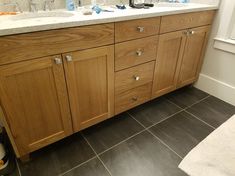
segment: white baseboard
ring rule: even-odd
[[[235,106],[235,87],[234,87],[230,85],[215,79],[206,75],[202,74],[201,73],[197,82],[196,82],[194,86],[197,88],[223,100]]]

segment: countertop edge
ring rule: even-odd
[[[49,30],[66,28],[84,26],[102,24],[116,22],[131,20],[147,18],[154,17],[170,15],[181,14],[186,13],[203,11],[214,10],[218,10],[218,6],[207,6],[209,7],[205,7],[186,9],[182,9],[171,11],[155,12],[143,14],[139,14],[129,15],[114,17],[106,18],[94,19],[90,19],[82,21],[72,21],[61,23],[50,24],[29,26],[16,28],[2,29],[0,29],[0,36],[4,36],[11,35],[27,33],[43,31]]]

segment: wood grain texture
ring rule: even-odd
[[[155,61],[151,61],[153,62],[150,62],[143,64],[127,69],[119,71],[115,73],[115,96],[120,93],[130,89],[132,89],[141,85],[143,85],[153,81],[153,76]],[[139,77],[139,80],[136,80],[135,77]]]
[[[134,107],[150,100],[151,96],[152,83],[148,83],[148,84],[143,85],[133,89],[128,90],[119,94],[115,96],[115,115],[116,115],[120,113],[130,109]]]
[[[0,67],[0,94],[2,106],[6,114],[6,120],[16,144],[20,157],[40,148],[72,134],[72,127],[66,86],[65,81],[63,66],[62,64],[58,65],[54,64],[54,57],[60,58],[60,56],[56,56],[52,57],[48,57],[6,65]]]
[[[21,61],[45,56],[58,54],[66,52],[78,50],[111,44],[114,43],[114,23],[104,24],[88,26],[79,27],[62,29],[46,31],[15,35],[9,36],[0,37],[0,65],[3,64]]]
[[[158,36],[153,36],[149,37],[146,37],[146,38],[129,41],[121,43],[115,45],[115,71],[117,71],[134,66],[156,59],[157,52]],[[138,55],[138,52],[142,54]]]
[[[115,23],[115,41],[116,43],[133,39],[136,39],[145,37],[153,35],[157,35],[159,33],[160,23],[160,17],[155,17],[153,18],[149,18],[134,20],[119,22]],[[144,31],[143,32],[139,32],[138,27],[144,27]]]
[[[176,86],[178,78],[180,65],[180,61],[182,57],[187,36],[183,33],[186,31],[180,31],[176,32],[173,32],[161,35],[160,34],[159,40],[159,44],[157,57],[154,75],[153,87],[152,92],[152,98],[155,98],[167,93],[176,89]]]
[[[64,54],[65,68],[66,75],[70,100],[71,109],[73,118],[73,126],[75,131],[81,130],[99,122],[110,117],[114,115],[114,45],[109,46],[97,48],[74,52]],[[70,62],[66,61],[66,56],[68,55],[72,56],[73,60]]]
[[[183,29],[190,28],[207,25],[212,24],[214,17],[215,13],[214,9],[213,11],[205,11],[197,12],[182,14],[173,15],[165,16],[162,17],[161,24],[160,33],[165,33],[173,31],[181,30]]]
[[[212,26],[202,26],[204,27],[200,27],[191,29],[189,30],[194,31],[194,34],[188,36],[187,39],[185,46],[184,53],[181,61],[180,62],[181,67],[180,68],[180,72],[178,80],[177,87],[182,87],[186,85],[190,84],[196,81],[199,75],[199,74],[203,60],[204,55],[205,53],[205,49],[207,44],[210,28]]]

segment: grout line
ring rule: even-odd
[[[61,176],[62,176],[77,168],[84,164],[85,164],[92,160],[96,158],[96,156],[93,157],[89,159],[84,162],[83,162],[72,168],[58,175]]]
[[[102,164],[105,168],[109,174],[111,176],[113,175],[111,173],[103,161],[101,160],[100,155],[101,155],[106,152],[123,143],[132,138],[145,131],[147,131],[152,135],[164,145],[170,150],[174,153],[180,158],[183,159],[180,155],[171,148],[164,142],[158,137],[152,133],[149,129],[154,126],[158,124],[159,124],[175,115],[184,111],[188,113],[197,119],[201,121],[214,129],[216,129],[215,128],[197,117],[186,110],[187,109],[196,104],[210,97],[210,94],[202,99],[185,108],[183,108],[179,106],[170,100],[166,98],[163,98],[166,100],[172,104],[173,104],[179,108],[181,109],[175,113],[174,113],[171,115],[148,127],[146,127],[129,113],[128,110],[126,113],[132,118],[139,124],[144,128],[144,129],[138,132],[122,141],[103,151],[99,153],[96,152],[82,132],[81,133],[82,136],[91,148],[95,154],[96,156],[93,157],[80,164],[61,174],[58,176],[62,176],[67,173],[94,159],[97,157]],[[17,163],[17,167],[20,174],[20,176],[22,176],[18,165],[18,161]]]
[[[166,98],[169,102],[182,109],[185,110],[191,107],[196,104],[201,102],[206,99],[210,97],[212,95],[207,95],[207,96],[198,101],[197,101],[189,106],[187,106],[184,108],[181,107],[172,101]]]
[[[120,142],[105,150],[97,154],[97,155],[101,155],[106,152],[121,144],[134,137],[147,130],[145,129],[144,129],[140,131],[131,136]]]
[[[147,131],[151,134],[159,141],[164,145],[175,154],[180,158],[183,159],[183,157],[182,157],[175,151],[163,141],[149,130],[148,128]]]
[[[82,138],[83,137],[87,143],[91,148],[95,154],[96,156],[102,164],[106,170],[109,174],[111,176],[113,175],[111,173],[105,164],[101,159],[97,153],[87,139],[83,134],[81,131]]]
[[[147,127],[145,127],[136,119],[130,114],[128,113],[136,122],[143,126],[146,130],[148,132],[152,135],[154,136],[152,137],[154,137],[161,143],[165,146],[171,151],[175,154],[180,158],[183,159],[180,155],[169,146],[158,137],[149,130],[151,127],[146,128]],[[177,113],[180,113],[182,111],[184,110],[182,110]],[[168,117],[167,119],[171,117],[172,116]]]
[[[195,115],[186,110],[184,111],[189,114],[198,120],[202,122],[210,127],[214,129],[217,129],[211,125],[198,117]]]
[[[18,162],[19,161],[15,158],[16,165],[19,175],[20,176],[22,176],[20,168]]]
[[[173,105],[174,105],[182,110],[183,109],[185,109],[181,107],[167,98],[164,97],[164,99]]]
[[[170,100],[166,98],[169,102],[180,108],[184,111],[186,112],[198,120],[209,126],[214,129],[217,129],[208,123],[204,121],[195,115],[189,112],[187,109],[191,108],[192,106],[203,101],[208,98],[212,96],[210,95],[209,95],[207,96],[202,99],[183,109],[179,106]]]
[[[182,109],[178,111],[177,112],[172,114],[173,115],[170,115],[156,123],[155,123],[152,125],[148,127],[144,127],[147,129],[149,129],[154,126],[159,124],[168,119],[179,113],[183,112],[185,110]],[[131,114],[132,118],[136,119],[132,116]]]

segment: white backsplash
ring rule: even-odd
[[[18,2],[20,6],[23,11],[28,11],[29,9],[29,0],[0,0],[0,11],[11,11],[13,10],[12,6],[7,7],[5,6],[1,6],[2,3],[17,2]],[[104,1],[108,4],[120,4],[120,2],[125,3],[123,4],[128,4],[129,0],[96,0],[98,4],[102,4]],[[190,2],[197,3],[214,4],[219,4],[220,0],[190,0]],[[55,4],[54,6],[56,9],[60,9],[65,8],[65,0],[55,0]],[[38,8],[39,10],[43,9],[43,6],[44,0],[36,0],[34,1],[38,3]],[[87,5],[91,3],[91,0],[81,0],[82,4],[83,5]],[[163,1],[168,1],[166,0],[160,0]],[[75,0],[75,2],[77,1],[79,0]]]

